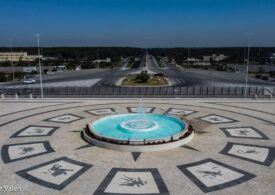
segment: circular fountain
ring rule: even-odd
[[[89,142],[100,147],[123,151],[140,152],[154,151],[178,147],[188,142],[192,139],[194,132],[188,128],[187,123],[176,117],[162,114],[145,114],[143,102],[141,99],[138,108],[138,113],[132,114],[116,114],[104,117],[88,124],[86,129],[84,129],[83,134],[84,139]]]
[[[127,121],[121,123],[120,126],[122,129],[127,130],[133,132],[145,132],[154,130],[158,128],[158,123],[154,121],[145,120],[139,119],[136,119]]]

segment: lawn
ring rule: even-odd
[[[129,85],[133,86],[154,85],[160,86],[161,85],[168,85],[168,82],[166,78],[164,77],[159,77],[150,75],[150,78],[145,82],[141,82],[141,81],[136,79],[136,75],[129,75],[128,77],[123,80],[121,84],[122,86]]]

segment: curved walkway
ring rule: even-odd
[[[187,145],[174,149],[148,153],[122,152],[100,148],[86,143],[80,136],[81,131],[87,123],[114,112],[123,113],[135,112],[138,100],[133,99],[79,100],[59,100],[54,104],[54,100],[34,101],[36,107],[26,108],[30,101],[0,101],[0,109],[5,107],[5,114],[0,115],[0,137],[2,162],[0,162],[1,174],[0,186],[12,186],[13,191],[17,191],[21,194],[111,194],[205,194],[273,194],[275,189],[274,185],[275,179],[274,171],[275,141],[274,123],[275,117],[271,110],[275,110],[274,102],[249,101],[253,108],[247,108],[242,100],[212,100],[152,99],[144,100],[147,112],[162,113],[185,116],[186,120],[194,125],[196,132],[193,140]],[[263,104],[269,104],[270,111],[263,111]],[[13,108],[9,111],[6,105],[12,103]],[[238,106],[235,102],[241,102]]]

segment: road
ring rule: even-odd
[[[219,71],[208,70],[188,69],[179,68],[174,64],[165,62],[164,60],[160,59],[160,63],[161,63],[166,67],[160,68],[157,61],[155,57],[151,55],[146,53],[145,55],[139,57],[139,60],[135,62],[133,66],[129,68],[125,68],[129,62],[129,58],[125,59],[119,66],[113,69],[107,69],[85,70],[69,72],[63,72],[57,73],[50,75],[43,75],[43,82],[45,86],[115,86],[119,80],[129,74],[137,73],[143,70],[147,70],[150,74],[159,73],[163,73],[169,80],[170,85],[177,86],[244,86],[245,80],[245,75],[240,73],[223,72]],[[273,82],[260,80],[255,78],[249,78],[248,82],[249,86],[260,86],[275,87],[275,83]],[[24,85],[20,82],[3,83],[0,85],[7,87],[15,87],[19,88],[23,86],[27,86],[30,87],[35,86],[35,87],[39,86],[39,77],[35,77],[37,84]]]

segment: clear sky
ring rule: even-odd
[[[252,45],[257,46],[275,46],[275,0],[0,0],[0,46],[8,46],[11,38],[14,46],[34,46],[36,43],[35,33],[39,33],[41,37],[42,46],[117,46],[152,47],[205,47],[228,46],[247,46],[250,36]]]

